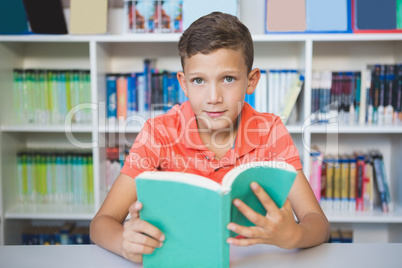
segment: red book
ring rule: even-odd
[[[125,120],[127,117],[127,80],[125,76],[119,76],[116,82],[117,102],[117,118],[120,120]]]
[[[356,192],[356,211],[363,211],[364,209],[364,204],[363,199],[364,189],[365,169],[365,156],[362,154],[358,154],[357,157],[356,167],[357,171],[356,173],[357,177]]]

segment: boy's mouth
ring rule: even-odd
[[[211,118],[216,118],[221,116],[224,115],[225,111],[205,111],[206,114]]]

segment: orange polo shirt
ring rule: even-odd
[[[297,171],[302,168],[298,152],[286,128],[279,117],[269,113],[260,113],[256,111],[246,102],[242,108],[238,132],[234,146],[220,160],[214,159],[214,153],[204,145],[199,135],[195,115],[188,101],[180,105],[176,105],[167,113],[148,120],[137,137],[126,160],[121,172],[133,178],[145,171],[160,170],[192,173],[205,176],[221,184],[224,175],[234,167],[244,163],[260,161],[284,161],[294,166]]]

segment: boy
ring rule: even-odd
[[[253,161],[282,160],[294,166],[299,171],[284,207],[279,209],[265,192],[254,182],[250,186],[268,212],[265,216],[256,213],[240,200],[234,200],[234,204],[256,227],[246,227],[231,223],[227,227],[244,238],[229,238],[227,242],[234,245],[244,246],[260,243],[272,244],[284,248],[301,248],[314,246],[325,242],[329,236],[329,224],[318,203],[303,173],[298,152],[281,120],[276,115],[257,113],[244,101],[246,93],[251,95],[256,87],[260,77],[260,70],[252,69],[253,59],[253,42],[249,31],[236,17],[218,12],[214,12],[195,21],[183,34],[178,45],[183,71],[178,73],[177,77],[189,101],[174,107],[166,114],[147,121],[133,145],[122,170],[99,211],[92,221],[90,231],[91,239],[97,244],[134,262],[142,262],[142,254],[151,254],[155,248],[163,246],[164,235],[160,230],[148,223],[139,219],[139,213],[143,204],[136,202],[135,177],[143,171],[151,170],[179,171],[199,174],[220,182],[225,174],[234,167],[240,164]],[[128,213],[132,217],[122,225]],[[295,223],[293,210],[298,219],[299,223]]]

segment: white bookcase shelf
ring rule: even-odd
[[[370,212],[325,212],[328,219],[331,223],[389,223],[398,224],[402,222],[402,215],[401,211],[396,210],[396,211],[388,213],[384,213],[378,209]]]
[[[15,204],[9,208],[4,215],[5,219],[15,220],[15,219],[48,220],[91,220],[95,214],[95,210],[93,205],[65,205],[43,204]]]
[[[0,140],[0,244],[12,244],[18,242],[4,234],[20,232],[28,220],[91,220],[102,202],[106,194],[105,170],[107,141],[111,139],[118,140],[122,137],[132,141],[141,128],[141,124],[123,126],[106,123],[104,108],[105,102],[105,73],[115,72],[142,71],[144,58],[157,58],[157,67],[173,71],[181,70],[177,47],[180,34],[138,34],[134,35],[112,34],[110,35],[77,36],[71,35],[54,36],[48,35],[0,36]],[[16,200],[16,153],[27,148],[45,148],[49,146],[74,147],[66,137],[64,125],[18,125],[11,115],[13,110],[13,81],[12,72],[14,68],[64,68],[89,69],[91,74],[91,102],[99,108],[93,111],[92,123],[84,125],[72,125],[72,134],[78,140],[92,145],[94,184],[94,205],[86,206],[29,205],[18,204]],[[263,69],[297,69],[305,71],[305,87],[301,94],[300,123],[287,126],[299,151],[307,178],[310,172],[310,148],[316,144],[328,152],[349,153],[355,149],[366,151],[373,148],[381,149],[386,163],[386,171],[391,179],[391,192],[395,207],[402,207],[402,166],[399,161],[402,157],[402,126],[371,126],[319,125],[307,123],[311,105],[311,76],[313,70],[363,70],[367,64],[389,64],[402,62],[402,34],[254,34],[255,48],[255,61],[254,66]],[[333,227],[348,225],[358,234],[354,242],[375,242],[376,237],[381,237],[384,242],[402,242],[402,237],[394,234],[402,233],[402,212],[397,210],[387,215],[379,211],[358,213],[326,213]],[[328,142],[336,136],[337,143]],[[369,235],[363,239],[367,231]]]
[[[71,131],[73,133],[91,133],[93,128],[89,125],[72,125],[68,127],[66,127],[63,125],[37,125],[33,124],[31,125],[2,125],[1,127],[1,131],[4,132],[34,132],[55,133],[63,133]]]

